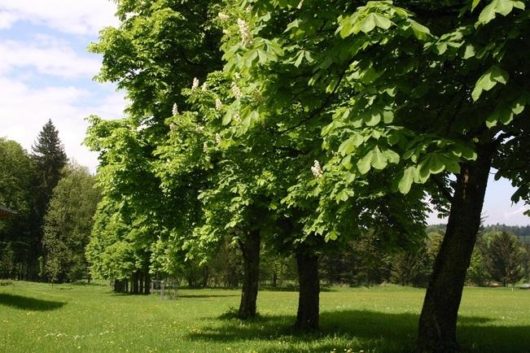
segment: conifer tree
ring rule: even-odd
[[[43,221],[53,190],[60,180],[62,170],[67,162],[67,157],[62,144],[59,138],[58,131],[50,119],[43,127],[37,138],[36,142],[32,147],[32,151],[31,156],[33,160],[35,168],[34,193],[33,222],[32,226],[33,232],[30,261],[34,270],[30,277],[35,280],[37,276],[37,261],[42,254],[42,247]]]

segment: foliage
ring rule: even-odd
[[[32,183],[35,171],[31,158],[23,148],[16,142],[0,138],[0,204],[18,212],[15,216],[0,222],[0,277],[9,278],[23,277],[28,274],[28,258],[31,254],[31,248],[34,241],[32,237],[31,221],[33,204]]]
[[[98,80],[115,82],[125,91],[131,103],[127,110],[128,118],[115,121],[104,121],[96,117],[91,118],[86,142],[94,150],[100,153],[100,167],[98,171],[98,179],[104,196],[98,211],[94,236],[88,251],[96,273],[107,278],[125,278],[136,268],[146,272],[151,264],[153,274],[174,274],[182,269],[186,252],[177,235],[188,234],[191,224],[197,220],[197,189],[201,187],[201,175],[191,173],[188,180],[181,183],[179,188],[169,188],[163,185],[156,167],[158,156],[154,153],[158,146],[164,143],[169,128],[164,121],[180,108],[186,107],[186,101],[181,94],[182,88],[191,86],[194,79],[203,79],[208,72],[221,66],[218,46],[219,30],[215,27],[212,19],[216,16],[217,1],[202,1],[188,2],[159,0],[146,3],[127,1],[118,2],[119,27],[102,30],[99,41],[91,46],[91,51],[103,54],[103,65]],[[114,262],[113,256],[119,256],[125,261],[121,267]],[[119,251],[115,253],[107,248],[112,247]]]
[[[513,235],[506,232],[492,233],[487,240],[483,255],[486,268],[492,279],[501,283],[505,286],[508,284],[514,284],[523,278],[524,272],[523,262],[525,258],[526,252],[520,241]]]
[[[64,176],[54,189],[48,210],[44,222],[44,228],[43,245],[45,253],[45,273],[52,282],[75,281],[88,278],[88,266],[85,256],[85,248],[88,243],[93,223],[93,219],[100,193],[95,186],[95,178],[84,168],[77,165],[68,165],[63,172]]]
[[[67,162],[67,157],[65,153],[56,128],[50,119],[42,128],[32,149],[32,157],[37,173],[37,197],[37,216],[42,219],[47,209],[53,190],[61,178],[63,168]]]

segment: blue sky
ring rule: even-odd
[[[115,5],[109,0],[0,0],[0,135],[17,141],[29,150],[43,124],[51,118],[57,126],[69,157],[95,171],[97,164],[96,155],[88,151],[82,144],[86,128],[84,118],[93,113],[104,118],[119,118],[126,104],[123,93],[116,92],[114,85],[97,83],[92,80],[100,66],[101,58],[96,55],[87,53],[86,48],[90,42],[97,40],[99,30],[106,26],[118,24],[114,15]],[[487,224],[501,223],[523,225],[530,224],[530,218],[521,214],[528,208],[521,204],[513,205],[509,198],[514,191],[507,180],[495,181],[491,177],[486,197],[484,215]],[[442,222],[431,214],[430,223]]]

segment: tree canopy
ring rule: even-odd
[[[151,262],[168,272],[171,259],[201,257],[227,236],[239,242],[243,253],[253,243],[252,255],[257,257],[262,239],[277,251],[295,254],[299,269],[300,298],[297,323],[298,328],[318,328],[318,259],[325,251],[366,234],[375,234],[393,247],[421,244],[427,210],[434,208],[449,216],[448,227],[435,260],[419,324],[418,352],[457,352],[456,323],[464,282],[479,229],[484,196],[491,167],[496,168],[496,177],[507,177],[517,189],[512,199],[529,201],[527,159],[529,86],[528,65],[530,17],[524,0],[427,1],[377,1],[234,0],[223,2],[201,1],[189,6],[188,1],[118,2],[121,27],[105,30],[93,50],[105,55],[100,79],[118,82],[132,100],[126,120],[108,122],[92,117],[87,142],[100,153],[99,179],[104,193],[90,249],[127,259],[120,275]],[[106,263],[111,270],[117,261],[97,260],[94,268]],[[248,271],[259,267],[249,263]]]

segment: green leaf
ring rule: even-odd
[[[396,164],[399,163],[400,158],[399,154],[390,149],[388,149],[383,152],[383,153],[388,162],[392,164]]]
[[[230,124],[230,123],[232,120],[232,116],[231,112],[227,112],[224,116],[222,121],[222,125],[226,125]]]
[[[353,21],[352,16],[350,16],[340,21],[340,25],[338,29],[339,35],[343,38],[345,38],[353,33]]]
[[[356,136],[359,136],[357,135],[355,135],[344,141],[339,147],[338,152],[343,156],[351,154],[354,150],[356,146],[355,139]]]
[[[413,166],[406,168],[401,179],[400,180],[398,186],[399,191],[403,194],[407,194],[410,190],[416,173],[416,168]]]
[[[479,4],[481,0],[473,0],[472,3],[471,10],[474,10]]]
[[[390,28],[392,25],[393,24],[391,20],[390,20],[386,17],[381,15],[381,14],[374,13],[370,15],[374,17],[374,21],[377,26],[378,27],[386,30]]]
[[[385,124],[390,124],[392,123],[394,119],[394,115],[393,111],[389,110],[384,110],[383,115],[383,120]]]
[[[369,14],[359,25],[359,30],[365,33],[368,33],[372,31],[376,26],[376,22],[374,17],[373,14]]]
[[[411,28],[412,29],[415,36],[420,40],[424,40],[430,37],[431,35],[429,28],[426,27],[413,20],[410,20]]]
[[[381,170],[385,168],[387,166],[388,162],[385,156],[380,150],[377,146],[373,151],[371,165],[376,169]]]
[[[345,169],[349,170],[351,169],[353,165],[352,166],[351,159],[352,155],[348,155],[342,159],[341,164]]]
[[[477,25],[483,25],[487,24],[493,20],[496,16],[497,13],[503,16],[506,16],[512,12],[514,8],[524,10],[525,6],[524,2],[520,1],[508,0],[494,0],[484,8],[481,12],[477,21]]]
[[[499,83],[500,83],[505,85],[508,81],[509,77],[508,73],[496,65],[493,65],[478,79],[472,92],[472,97],[473,101],[477,101],[480,97],[483,91],[489,91]]]
[[[381,114],[378,112],[372,112],[371,114],[364,119],[366,125],[369,126],[374,126],[378,124],[381,120]]]
[[[371,166],[373,151],[370,151],[362,158],[357,162],[357,167],[360,173],[362,174],[366,174],[371,168]]]
[[[463,57],[464,59],[468,59],[475,56],[476,52],[474,47],[472,44],[468,44],[465,49],[464,55]]]
[[[302,62],[304,58],[304,52],[303,50],[298,53],[297,58],[294,64],[295,67],[299,67]]]

